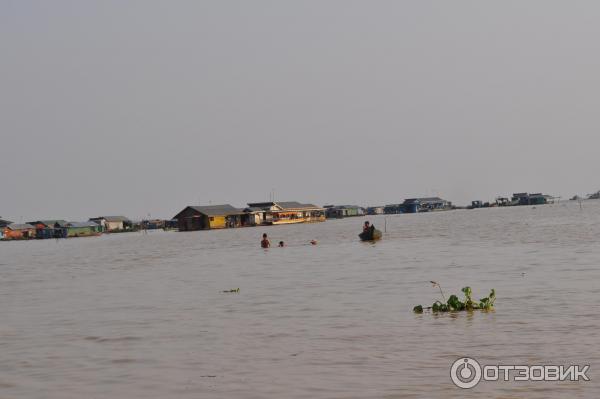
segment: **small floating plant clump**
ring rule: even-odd
[[[462,291],[464,295],[464,301],[462,301],[455,295],[451,295],[447,301],[440,286],[437,282],[431,281],[434,287],[438,287],[443,298],[443,302],[438,300],[430,307],[425,308],[421,305],[418,305],[413,308],[414,313],[423,313],[424,310],[430,310],[435,313],[440,312],[466,311],[481,310],[488,311],[493,309],[496,296],[495,291],[493,288],[487,297],[482,298],[478,301],[474,301],[472,298],[472,291],[470,287],[464,287]]]

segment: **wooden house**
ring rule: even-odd
[[[178,220],[179,231],[189,231],[238,227],[242,227],[242,219],[244,215],[243,210],[234,207],[229,204],[221,205],[197,206],[188,206],[172,218]]]
[[[4,228],[4,239],[9,240],[15,240],[30,239],[35,238],[35,231],[36,233],[35,227],[29,224],[20,224],[12,223]]]

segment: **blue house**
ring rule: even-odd
[[[408,213],[427,212],[434,211],[447,210],[452,209],[452,202],[442,199],[438,197],[424,197],[422,198],[416,198],[406,199],[402,205],[403,212]]]

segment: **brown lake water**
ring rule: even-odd
[[[600,201],[585,201],[581,210],[578,203],[387,216],[387,232],[377,244],[362,243],[356,238],[365,217],[314,224],[182,233],[164,232],[117,234],[90,238],[0,243],[0,398],[459,398],[599,398],[600,388]],[[589,382],[482,382],[470,391],[455,387],[449,377],[451,363],[461,356],[471,356],[483,364],[590,364]],[[430,305],[440,294],[428,281],[439,281],[447,296],[469,284],[478,299],[494,288],[497,292],[496,311],[437,315],[412,313],[414,304]],[[260,235],[267,231],[273,243],[284,239],[288,248],[259,249]],[[367,218],[383,231],[384,216]],[[240,292],[232,295],[221,291],[240,287]],[[318,246],[307,245],[312,238],[318,240]]]

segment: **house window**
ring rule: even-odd
[[[214,221],[214,217],[210,217],[209,219],[211,222]]]

